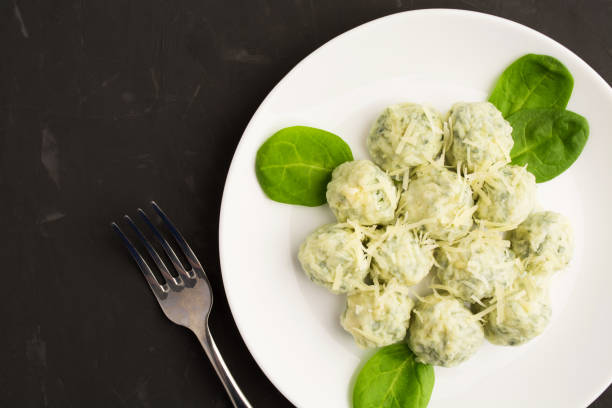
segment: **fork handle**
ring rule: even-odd
[[[204,350],[223,385],[232,403],[235,408],[252,408],[252,407],[240,389],[225,363],[211,335],[208,325],[206,325],[203,336],[196,332],[196,334]]]

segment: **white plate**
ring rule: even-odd
[[[542,34],[508,20],[472,12],[452,10],[427,10],[395,14],[360,26],[328,42],[297,65],[269,94],[250,122],[237,149],[226,182],[220,219],[220,255],[224,284],[234,318],[248,348],[266,375],[291,402],[300,407],[348,407],[354,373],[370,352],[359,350],[338,323],[345,297],[333,295],[309,281],[301,271],[296,258],[299,244],[311,230],[333,218],[327,206],[312,208],[280,204],[266,198],[255,179],[254,164],[256,151],[266,138],[282,127],[301,124],[326,129],[343,137],[352,148],[355,158],[368,158],[364,139],[372,121],[386,105],[403,101],[426,102],[445,112],[454,101],[485,101],[495,80],[509,63],[525,53],[549,54],[561,60],[575,76],[575,88],[568,108],[585,116],[591,125],[591,137],[578,161],[563,175],[538,187],[541,206],[570,216],[575,231],[576,251],[570,268],[556,276],[553,288],[553,320],[543,335],[524,346],[513,348],[485,345],[472,359],[455,369],[436,368],[436,383],[429,407],[578,407],[588,405],[612,381],[612,272],[610,265],[612,213],[611,156],[612,90],[601,77],[573,53]]]

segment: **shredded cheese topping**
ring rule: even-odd
[[[548,280],[543,280],[539,282],[532,276],[526,274],[516,280],[511,288],[496,296],[496,303],[479,313],[487,314],[485,318],[485,336],[491,343],[503,345],[517,345],[522,344],[540,334],[549,323],[551,315],[551,309],[548,291]]]
[[[466,176],[478,198],[478,208],[475,214],[476,219],[489,227],[508,230],[513,229],[527,218],[535,206],[536,196],[536,186],[535,177],[527,171],[525,167],[510,165],[501,165],[497,164],[486,171],[482,171]]]
[[[549,322],[551,312],[548,291],[549,276],[569,263],[573,249],[571,228],[565,218],[553,212],[531,213],[535,205],[535,178],[526,168],[509,164],[512,145],[511,128],[494,106],[488,103],[455,103],[444,122],[434,108],[413,104],[393,105],[384,110],[371,129],[367,142],[372,158],[381,168],[367,160],[347,162],[335,169],[327,190],[328,203],[340,223],[323,226],[311,233],[299,249],[298,258],[309,279],[333,292],[347,294],[346,308],[340,322],[360,347],[378,347],[402,341],[408,332],[408,344],[420,362],[450,367],[466,360],[476,351],[486,336],[492,343],[506,345],[522,344],[541,333]],[[424,297],[412,292],[412,286],[422,281],[431,269],[433,273],[429,286],[434,293]],[[415,308],[413,298],[419,301]]]
[[[473,203],[471,189],[463,177],[458,173],[451,172],[443,167],[429,164],[416,168],[414,177],[406,190],[400,196],[397,212],[398,219],[402,222],[411,225],[421,223],[424,230],[428,232],[431,238],[440,240],[453,241],[468,233],[472,225],[472,214],[477,210]]]
[[[513,254],[509,250],[510,242],[502,239],[499,233],[480,228],[470,232],[467,236],[452,244],[441,243],[436,253],[436,259],[438,264],[435,268],[437,281],[444,286],[448,292],[466,301],[470,301],[474,298],[481,299],[494,296],[498,285],[502,290],[510,286],[514,280],[518,272],[516,268]]]
[[[354,291],[366,287],[364,280],[368,272],[370,261],[366,255],[364,246],[362,242],[364,235],[363,231],[354,228],[348,223],[341,224],[328,224],[317,229],[308,236],[299,249],[298,258],[308,277],[314,282],[328,288],[335,293],[344,293]]]
[[[346,309],[341,318],[341,324],[345,330],[352,334],[357,344],[362,347],[380,347],[400,341],[405,337],[414,303],[408,295],[409,291],[403,286],[391,281],[384,287],[377,287],[352,294],[348,296]]]
[[[462,103],[455,103],[449,113],[448,121],[451,126],[452,143],[447,151],[447,158],[450,164],[454,166],[459,162],[466,162],[469,172],[482,170],[499,162],[508,163],[510,159],[509,154],[513,146],[512,129],[508,122],[504,120],[500,112],[490,102]]]
[[[438,365],[449,367],[456,365],[464,361],[474,354],[483,342],[484,334],[481,325],[468,309],[457,299],[447,296],[441,296],[433,294],[426,297],[418,303],[414,310],[417,319],[412,319],[408,342],[411,349],[417,356],[417,360],[423,363]]]
[[[367,139],[367,146],[373,161],[395,178],[405,180],[409,168],[433,161],[439,156],[444,141],[441,116],[434,108],[411,103],[404,103],[387,107],[378,118],[372,127]]]
[[[366,251],[372,258],[372,264],[371,275],[384,282],[394,280],[406,286],[411,286],[417,284],[429,273],[434,261],[433,252],[437,245],[434,240],[428,238],[426,234],[421,231],[417,231],[409,225],[398,224],[388,226],[381,230],[369,240]]]
[[[390,177],[373,163],[367,160],[359,160],[344,163],[334,169],[331,180],[327,187],[326,197],[329,205],[339,222],[343,222],[350,219],[364,225],[385,224],[393,221],[398,201],[398,192]]]
[[[516,230],[512,231],[509,236],[514,251],[522,260],[526,270],[532,274],[545,275],[550,275],[564,268],[569,262],[572,256],[574,244],[572,228],[567,218],[557,213],[549,211],[532,213],[525,221],[518,226]]]

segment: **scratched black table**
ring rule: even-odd
[[[194,336],[166,320],[137,270],[109,228],[109,221],[156,198],[182,229],[208,271],[216,298],[210,325],[224,357],[244,391],[256,407],[291,406],[268,381],[249,354],[238,333],[225,300],[219,268],[217,237],[219,207],[225,176],[236,144],[251,115],[273,85],[306,55],[331,38],[366,21],[395,12],[417,8],[448,7],[482,11],[518,21],[551,36],[581,56],[608,81],[612,81],[612,0],[569,1],[501,0],[428,1],[414,0],[300,0],[290,1],[256,0],[240,2],[135,0],[127,1],[44,1],[12,0],[0,4],[0,258],[3,264],[1,303],[4,327],[0,336],[0,406],[38,407],[121,406],[230,407],[223,390]],[[608,391],[591,406],[612,407],[612,391]]]

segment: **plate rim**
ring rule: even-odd
[[[554,39],[528,26],[506,18],[482,12],[462,9],[446,8],[428,8],[422,9],[410,10],[389,14],[363,23],[345,31],[329,40],[312,51],[291,68],[273,87],[258,106],[242,133],[231,160],[225,180],[219,214],[219,227],[218,231],[219,257],[223,288],[234,321],[242,339],[252,357],[266,377],[281,394],[295,406],[299,406],[298,402],[292,399],[281,384],[270,376],[261,364],[254,346],[247,339],[245,330],[236,315],[236,304],[237,300],[233,298],[228,288],[224,265],[225,242],[229,240],[225,238],[224,229],[228,215],[226,192],[236,172],[235,162],[245,145],[244,138],[263,111],[269,101],[285,81],[290,79],[304,65],[311,59],[324,50],[351,33],[379,24],[383,24],[388,20],[401,17],[408,14],[412,15],[443,14],[459,16],[473,16],[483,19],[490,19],[549,41],[554,46],[570,54],[589,76],[599,82],[602,88],[606,88],[612,99],[612,88],[601,75],[573,51]],[[588,401],[587,406],[598,398],[612,382],[612,370],[609,377],[603,384],[599,384],[595,393]]]

